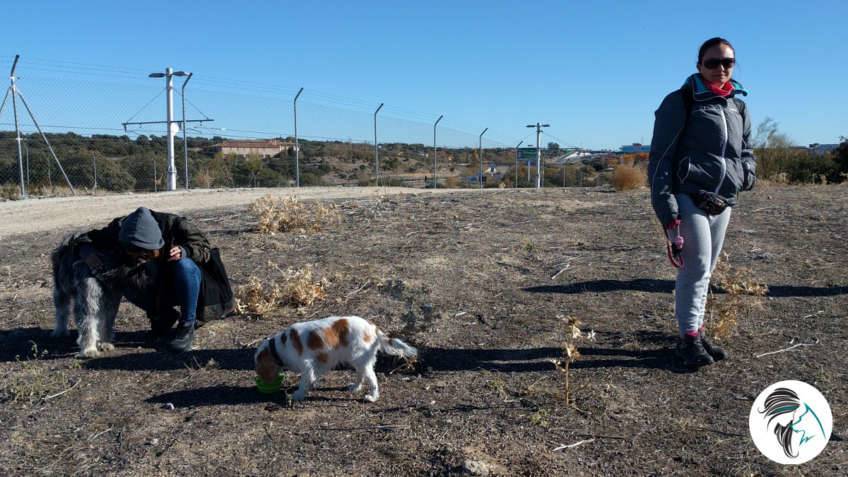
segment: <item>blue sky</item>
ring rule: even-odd
[[[552,124],[543,140],[593,148],[616,148],[623,144],[651,140],[653,112],[665,94],[678,87],[694,69],[698,45],[710,36],[724,36],[735,44],[739,65],[734,76],[752,92],[747,98],[755,125],[768,115],[798,144],[835,142],[848,132],[845,48],[848,44],[848,2],[841,0],[811,2],[785,1],[730,2],[610,1],[510,2],[500,1],[360,2],[206,1],[205,2],[30,1],[4,5],[4,26],[0,33],[0,62],[21,53],[20,86],[43,124],[86,127],[79,132],[107,132],[132,116],[160,91],[163,84],[145,76],[168,65],[196,73],[188,87],[191,118],[203,112],[216,119],[203,133],[250,137],[292,133],[291,100],[299,87],[306,88],[299,104],[299,131],[302,136],[371,140],[372,112],[381,101],[387,104],[380,114],[380,139],[432,143],[432,123],[441,113],[440,143],[476,144],[479,132],[488,127],[485,145],[513,145],[531,133],[524,125],[538,121]],[[160,97],[136,116],[137,120],[163,120],[164,100]],[[11,122],[9,111],[3,111],[0,123]],[[150,126],[137,132],[156,133]]]

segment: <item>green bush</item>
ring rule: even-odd
[[[757,174],[759,178],[799,184],[823,182],[823,178],[828,182],[840,182],[844,179],[840,174],[839,163],[834,159],[834,155],[817,155],[811,154],[806,150],[788,147],[781,148],[763,148],[755,150],[755,156],[757,160]]]

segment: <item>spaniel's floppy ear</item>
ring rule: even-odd
[[[257,375],[265,382],[270,382],[276,379],[279,369],[279,368],[270,351],[266,345],[257,354],[255,358],[255,370]]]

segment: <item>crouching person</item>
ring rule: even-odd
[[[181,352],[191,350],[196,322],[221,318],[233,309],[233,294],[217,249],[213,249],[201,231],[185,218],[141,207],[126,217],[116,218],[106,227],[66,238],[52,254],[56,316],[54,336],[67,335],[71,303],[79,335],[80,357],[96,357],[100,352],[113,349],[114,320],[122,297],[146,311],[154,337],[165,340],[171,350]]]

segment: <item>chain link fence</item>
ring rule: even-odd
[[[198,73],[186,87],[186,98],[182,98],[179,78],[174,83],[174,120],[187,119],[184,144],[182,131],[175,136],[175,163],[178,188],[292,187],[297,183],[296,163],[300,165],[300,185],[366,186],[371,185],[433,187],[435,118],[387,106],[375,115],[376,105],[306,88],[297,105],[298,154],[294,144],[293,100],[298,88],[205,77]],[[23,190],[30,196],[160,191],[167,188],[168,169],[165,124],[143,124],[164,119],[166,91],[162,82],[147,78],[147,72],[140,70],[23,58],[17,68],[15,89],[9,88],[0,117],[0,198],[19,198]],[[505,136],[489,130],[484,137],[452,127],[449,110],[436,130],[436,185],[440,187],[479,187],[481,175],[485,186],[515,186],[515,147],[499,140]],[[577,185],[565,166],[546,167],[544,175],[546,185]],[[15,126],[15,112],[20,132],[20,154]],[[373,147],[376,117],[378,148]],[[525,165],[519,169],[519,179],[528,173]],[[22,109],[23,97],[29,106]]]

